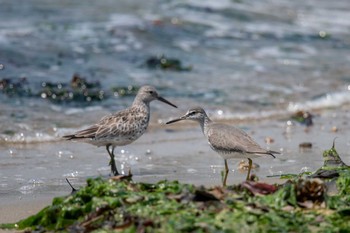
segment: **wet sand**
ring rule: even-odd
[[[1,198],[0,224],[1,223],[13,223],[32,215],[36,214],[37,213],[42,209],[47,206],[51,204],[53,197],[51,196],[44,195],[42,196],[38,196],[29,198],[19,199],[7,199],[6,201]],[[1,233],[3,231],[1,230],[0,230]]]

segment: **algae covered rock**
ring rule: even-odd
[[[148,68],[153,69],[171,70],[176,71],[189,71],[193,68],[190,66],[183,66],[181,61],[178,59],[174,58],[170,58],[163,55],[159,56],[152,56],[148,58],[145,62],[145,64]]]
[[[335,148],[335,139],[333,142],[332,148],[328,150],[325,150],[323,154],[324,163],[322,167],[315,172],[315,173],[310,176],[314,178],[318,178],[329,179],[339,177],[340,173],[344,172],[345,171],[350,170],[350,167],[343,162],[340,157],[336,149]]]

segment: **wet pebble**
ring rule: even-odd
[[[302,152],[310,151],[312,148],[312,143],[310,142],[302,142],[304,143],[300,143],[299,146],[299,151]]]
[[[267,144],[271,144],[274,143],[275,140],[271,137],[266,137],[265,140],[266,145]]]

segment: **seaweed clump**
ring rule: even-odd
[[[147,59],[145,63],[148,68],[155,69],[169,70],[178,71],[189,71],[193,68],[190,66],[183,66],[181,61],[178,59],[174,58],[170,58],[163,55],[159,56],[151,56],[151,57]]]
[[[99,178],[87,180],[87,186],[67,197],[55,198],[51,206],[45,208],[37,214],[14,224],[6,224],[0,227],[5,228],[26,229],[26,232],[47,231],[74,232],[91,232],[98,230],[132,232],[214,232],[222,231],[237,232],[264,232],[339,231],[350,229],[350,203],[342,199],[344,193],[339,193],[338,198],[329,198],[323,191],[322,182],[318,185],[312,182],[288,182],[284,185],[277,187],[275,192],[265,195],[258,193],[253,193],[242,185],[232,186],[225,188],[217,187],[208,189],[174,181],[162,181],[156,184],[134,183],[129,181],[103,180]],[[309,190],[316,190],[310,195]],[[341,205],[335,205],[341,201]]]
[[[326,179],[330,179],[334,178],[339,177],[341,173],[347,172],[350,168],[350,167],[343,162],[340,157],[336,149],[335,148],[335,138],[331,149],[327,150],[324,151],[323,156],[324,163],[322,167],[317,170],[316,172],[311,175],[311,177],[314,177]]]
[[[37,214],[13,224],[2,224],[0,228],[7,229],[26,230],[26,232],[42,232],[46,231],[75,232],[119,231],[126,232],[347,232],[350,228],[350,168],[338,162],[338,165],[333,164],[325,170],[338,170],[338,176],[331,178],[336,184],[337,192],[332,194],[327,192],[327,185],[328,179],[313,178],[309,176],[298,176],[282,185],[274,185],[250,181],[246,181],[241,184],[232,186],[208,188],[185,184],[174,181],[161,181],[155,184],[135,183],[128,179],[117,179],[113,178],[106,180],[99,178],[87,180],[87,185],[79,190],[74,190],[70,196],[55,198],[50,206],[46,207]],[[325,151],[325,164],[329,164],[329,154],[338,155],[334,146],[329,150]]]
[[[100,101],[105,98],[105,92],[101,88],[100,82],[88,82],[85,78],[81,77],[77,74],[74,74],[71,80],[70,84],[60,83],[42,82],[42,89],[40,93],[41,98],[48,99],[54,102],[63,102],[72,101],[83,102]]]
[[[307,112],[301,111],[299,111],[294,114],[293,114],[291,118],[297,122],[298,122],[307,126],[308,127],[313,125],[313,117],[314,117],[310,112],[306,111]]]
[[[42,82],[38,88],[38,84],[34,85],[29,83],[27,78],[13,79],[8,78],[0,79],[0,93],[1,93],[9,97],[28,97],[45,99],[58,104],[63,103],[87,103],[103,101],[103,100],[112,96],[119,97],[125,97],[133,95],[136,95],[139,88],[138,86],[121,86],[113,87],[109,90],[103,90],[99,81],[89,81],[85,78],[77,74],[74,74],[69,82],[64,83],[62,82]]]
[[[13,80],[8,78],[1,79],[0,82],[0,91],[4,94],[8,96],[21,96],[19,97],[26,96],[31,96],[32,92],[29,86],[27,78],[24,77],[17,80]]]

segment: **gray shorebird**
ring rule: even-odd
[[[166,124],[170,124],[178,121],[185,120],[190,120],[197,121],[200,125],[204,135],[205,135],[211,148],[215,151],[224,159],[225,165],[224,177],[223,181],[223,185],[226,186],[227,175],[229,171],[227,163],[227,159],[236,158],[244,158],[248,159],[249,163],[248,173],[246,179],[249,180],[252,163],[252,158],[256,158],[265,155],[270,155],[275,158],[274,154],[279,154],[279,152],[272,151],[264,149],[257,144],[249,135],[240,129],[233,126],[228,125],[214,122],[210,120],[203,108],[199,107],[195,107],[188,110],[186,114],[176,119],[167,122]]]
[[[98,146],[105,146],[110,158],[110,162],[111,170],[113,175],[119,175],[114,158],[114,150],[116,146],[123,146],[132,143],[142,135],[146,130],[148,126],[150,117],[150,102],[154,100],[158,100],[177,108],[177,106],[168,101],[159,95],[154,87],[150,86],[142,86],[139,90],[131,106],[126,109],[122,110],[110,115],[103,117],[100,121],[86,129],[82,130],[70,135],[63,136],[63,138],[70,140],[82,141],[88,143]]]

